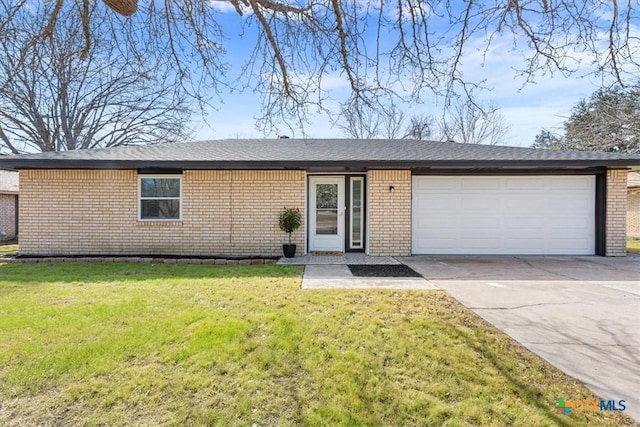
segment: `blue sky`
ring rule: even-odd
[[[521,55],[511,50],[512,39],[494,39],[491,50],[482,56],[480,48],[484,45],[484,39],[471,40],[464,58],[463,71],[465,78],[472,80],[485,80],[485,86],[492,89],[479,93],[478,99],[498,106],[505,120],[511,127],[505,145],[528,146],[533,143],[535,135],[542,129],[561,132],[563,122],[569,115],[572,107],[581,99],[587,97],[601,86],[601,82],[597,77],[589,76],[590,66],[576,65],[578,71],[568,78],[560,74],[536,76],[533,82],[525,84],[524,78],[517,76],[514,70],[523,67]],[[310,115],[304,130],[283,126],[275,132],[264,134],[255,127],[255,118],[259,116],[262,101],[259,93],[248,90],[243,93],[222,92],[223,103],[214,102],[217,110],[209,109],[204,122],[199,116],[194,116],[194,139],[245,138],[275,137],[279,134],[285,134],[295,138],[304,136],[317,138],[344,137],[342,130],[332,126],[330,119],[325,115]],[[229,61],[239,63],[248,55],[253,46],[251,36],[240,39],[234,36],[240,32],[240,23],[242,18],[238,17],[228,3],[219,3],[221,8],[230,13],[220,15],[230,38],[228,43]],[[427,95],[423,97],[421,105],[401,106],[407,115],[428,113],[437,118],[442,114],[442,102]],[[346,76],[336,75],[331,78],[334,96],[339,99],[345,94],[348,83]],[[325,105],[337,113],[338,102]]]
[[[551,77],[542,77],[522,88],[522,82],[508,77],[514,72],[503,64],[491,64],[482,69],[493,79],[499,80],[501,75],[505,82],[499,82],[491,92],[487,92],[483,99],[494,102],[498,106],[506,122],[511,126],[506,145],[529,146],[533,143],[535,136],[542,128],[553,131],[562,131],[562,123],[569,115],[572,107],[582,98],[586,98],[599,87],[599,82],[592,78],[563,77],[558,75]],[[265,135],[255,128],[255,117],[260,115],[260,99],[258,94],[248,92],[243,94],[229,94],[223,92],[224,104],[216,104],[217,110],[208,110],[205,122],[198,115],[194,121],[195,130],[194,139],[249,138],[276,137],[276,133]],[[311,115],[305,130],[307,136],[316,138],[345,137],[339,128],[334,128],[326,115]],[[407,108],[405,113],[429,113],[437,117],[442,111],[442,106],[431,100],[425,100],[424,104]],[[279,133],[291,136],[302,136],[302,132],[293,133],[287,128],[283,126]]]

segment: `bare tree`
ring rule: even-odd
[[[336,122],[336,126],[341,129],[347,137],[358,139],[397,139],[402,137],[402,129],[404,124],[405,114],[394,104],[377,106],[377,108],[372,106],[361,106],[351,104],[343,108],[341,115]]]
[[[380,136],[384,139],[396,139],[401,138],[405,119],[405,113],[394,104],[391,105],[383,109],[380,113]]]
[[[406,114],[394,104],[386,106],[359,108],[344,108],[341,115],[336,122],[336,126],[341,129],[347,137],[358,139],[412,139],[427,140],[432,138],[435,121],[432,115],[426,114],[413,114],[406,125]]]
[[[374,139],[378,138],[380,126],[380,117],[377,111],[370,108],[364,108],[357,105],[350,105],[343,108],[340,116],[336,122],[336,126],[342,130],[346,137],[357,139]]]
[[[104,19],[117,43],[134,52],[151,48],[172,64],[183,87],[196,99],[204,103],[222,86],[229,85],[235,89],[249,87],[263,94],[264,126],[279,118],[303,117],[311,109],[322,109],[327,95],[322,83],[337,75],[343,76],[350,89],[348,103],[358,99],[374,104],[392,91],[408,100],[419,100],[427,94],[443,95],[448,99],[456,93],[465,96],[485,83],[481,80],[467,80],[462,71],[468,51],[487,55],[494,48],[512,48],[523,61],[516,72],[531,81],[540,74],[585,72],[580,63],[594,64],[593,70],[606,80],[612,79],[624,86],[629,77],[640,74],[640,57],[637,53],[639,10],[636,2],[588,0],[583,1],[529,0],[469,2],[421,0],[384,1],[336,0],[227,0],[208,1],[194,0],[139,2],[137,10],[118,10],[131,17],[124,17],[111,11],[105,15],[106,6],[99,0],[53,0],[46,2],[19,0],[0,0],[0,29],[32,8],[49,4],[49,19],[39,24],[32,42],[43,45],[70,10],[78,10],[76,25],[84,34],[84,47],[79,54],[87,55],[102,39],[92,32],[94,22]],[[222,17],[226,12],[240,16],[255,48],[237,79],[226,75],[228,65],[224,57],[227,34]],[[361,107],[368,103],[352,104]]]
[[[77,55],[84,45],[83,31],[74,24],[79,15],[59,15],[57,23],[46,43],[31,43],[34,35],[30,30],[30,22],[47,19],[42,9],[31,15],[25,14],[5,25],[5,33],[12,36],[0,38],[0,152],[20,153],[27,151],[59,151],[144,143],[173,141],[184,138],[190,111],[184,95],[171,78],[172,72],[167,65],[158,62],[159,56],[140,49],[134,54],[123,51],[116,45],[108,41],[109,36],[98,24],[91,28],[96,41],[83,59]],[[28,17],[31,21],[26,23],[20,19]]]
[[[495,145],[503,142],[509,130],[509,126],[504,121],[500,113],[498,108],[490,104],[486,106],[482,106],[476,103],[470,102],[461,102],[452,106],[441,122],[440,129],[443,139],[469,144],[480,144]]]
[[[406,139],[429,140],[434,138],[434,133],[435,121],[432,115],[425,114],[420,115],[413,115],[409,120],[404,137]]]

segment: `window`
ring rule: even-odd
[[[355,249],[363,249],[363,239],[362,241],[364,226],[363,218],[364,214],[363,198],[364,192],[364,178],[358,177],[352,177],[350,181],[351,185],[350,198],[351,196],[350,235],[350,248]]]
[[[139,176],[139,220],[162,221],[175,221],[181,219],[181,177],[172,175],[157,175],[153,176]]]

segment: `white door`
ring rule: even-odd
[[[412,182],[412,253],[417,254],[513,254],[590,255],[595,253],[595,175],[582,176],[414,176]]]
[[[309,231],[309,251],[344,251],[344,237],[345,223],[344,176],[313,176],[308,178],[310,184]]]

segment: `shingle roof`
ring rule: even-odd
[[[220,168],[254,167],[259,168],[290,167],[386,167],[457,167],[521,165],[536,166],[597,166],[628,165],[640,166],[640,155],[632,156],[614,153],[546,150],[518,147],[475,145],[446,142],[437,142],[410,140],[357,140],[335,139],[230,139],[169,144],[119,147],[104,149],[71,151],[67,152],[32,154],[0,158],[0,166],[19,168],[31,167],[44,168],[60,167],[119,168],[167,167]]]

